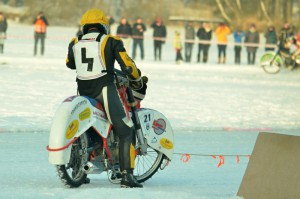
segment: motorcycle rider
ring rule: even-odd
[[[297,35],[293,35],[290,39],[291,42],[294,46],[295,44],[296,49],[292,54],[291,56],[292,62],[291,66],[292,64],[292,66],[291,70],[295,69],[296,65],[296,58],[300,53],[300,35],[296,34]]]
[[[98,9],[90,9],[83,14],[80,23],[82,27],[83,34],[76,38],[73,38],[69,45],[66,63],[67,67],[71,69],[76,69],[78,90],[79,94],[93,98],[101,102],[104,106],[107,117],[113,125],[113,129],[120,140],[119,155],[120,169],[122,176],[121,187],[144,187],[137,180],[133,174],[135,151],[132,141],[133,131],[133,123],[130,117],[127,117],[126,112],[119,95],[114,80],[114,62],[117,61],[121,69],[131,82],[132,86],[138,89],[145,89],[146,84],[143,85],[140,72],[131,58],[127,54],[121,39],[108,34],[109,28],[109,23],[103,11]]]

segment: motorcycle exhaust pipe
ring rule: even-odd
[[[99,174],[103,172],[103,169],[102,169],[98,167],[94,164],[91,162],[87,162],[83,167],[83,171],[87,174]]]

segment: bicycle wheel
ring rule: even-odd
[[[281,56],[279,56],[273,52],[268,53],[268,52],[261,57],[260,61],[260,65],[266,73],[271,74],[275,74],[279,72],[282,65],[282,61],[280,57]],[[276,56],[275,58],[273,57]]]

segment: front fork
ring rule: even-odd
[[[280,56],[280,50],[278,50],[273,58],[270,62],[270,66],[272,66],[274,61],[276,60],[277,56]]]
[[[138,144],[137,142],[136,148],[139,149],[140,154],[142,155],[146,155],[147,153],[147,143],[145,139],[142,131],[140,122],[139,118],[137,114],[137,109],[135,104],[135,100],[131,89],[129,88],[127,88],[126,91],[128,99],[128,101],[130,105],[132,113],[132,120],[134,124],[135,130],[136,135],[138,139]]]

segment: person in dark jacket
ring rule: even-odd
[[[142,24],[142,18],[140,17],[138,18],[137,18],[136,22],[133,26],[132,30],[133,44],[133,50],[132,59],[134,60],[136,56],[136,49],[138,45],[140,49],[141,60],[145,59],[144,58],[144,33],[146,30],[146,26],[143,22]]]
[[[163,23],[161,19],[162,18],[157,18],[154,23],[152,23],[151,27],[152,27],[154,31],[153,30],[154,44],[154,56],[155,60],[161,60],[162,52],[162,44],[164,44],[166,39],[167,33],[166,27]]]
[[[122,176],[121,187],[144,187],[137,180],[133,174],[135,158],[135,149],[133,145],[133,139],[134,129],[132,120],[127,114],[119,94],[115,82],[114,64],[116,60],[124,74],[138,87],[145,86],[141,81],[141,73],[127,53],[120,38],[108,35],[109,23],[102,10],[94,9],[90,9],[83,15],[80,23],[83,27],[83,35],[72,39],[68,48],[68,55],[66,61],[67,67],[71,69],[76,70],[77,76],[76,80],[79,94],[93,98],[101,102],[105,108],[106,115],[109,121],[113,126],[114,132],[120,138],[119,149],[119,157],[120,169]]]
[[[6,32],[8,27],[6,18],[2,12],[0,12],[0,53],[2,54],[4,51],[4,42],[6,38]]]
[[[129,54],[130,50],[131,43],[132,31],[131,25],[128,23],[127,19],[123,17],[120,22],[119,26],[117,27],[117,31],[116,33],[118,37],[122,38],[122,40],[124,44],[124,46],[128,54]]]
[[[192,53],[193,49],[193,47],[195,40],[195,31],[194,26],[192,21],[191,21],[189,22],[188,22],[185,28],[185,61],[187,62],[191,62]]]
[[[274,51],[275,47],[275,46],[277,43],[277,36],[274,26],[269,26],[267,30],[264,35],[266,40],[266,44],[265,51]]]
[[[206,63],[208,60],[208,53],[210,45],[210,43],[209,43],[212,37],[212,31],[209,23],[203,22],[201,27],[199,28],[197,32],[197,36],[199,40],[198,48],[197,61],[199,63],[201,59],[201,53],[203,50],[203,63]]]
[[[34,37],[34,55],[38,54],[37,53],[37,46],[40,39],[41,43],[41,55],[45,54],[44,53],[45,47],[44,45],[46,36],[46,27],[49,25],[47,20],[43,12],[39,12],[33,23],[35,28]]]
[[[251,24],[250,29],[247,31],[244,42],[246,45],[248,57],[248,64],[255,64],[256,57],[256,53],[260,39],[259,38],[259,34],[256,28],[255,24]]]

